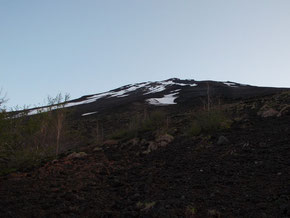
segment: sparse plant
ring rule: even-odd
[[[163,121],[164,123],[164,118],[162,113],[158,111],[154,111],[156,112],[152,112],[147,118],[142,120],[139,125],[139,130],[142,132],[151,131],[160,128],[162,124]]]
[[[207,84],[207,111],[210,111],[211,106],[210,91],[210,87],[208,81]]]
[[[188,218],[192,218],[196,217],[196,208],[194,206],[190,205],[186,207],[185,216]]]
[[[27,148],[19,149],[15,150],[8,164],[8,168],[11,169],[27,169],[40,165],[42,161],[50,159],[52,159],[52,155],[51,155],[53,152],[52,147],[39,147],[38,149],[31,147],[25,147]]]
[[[143,117],[139,116],[141,115],[136,115],[132,117],[126,127],[115,131],[110,137],[111,138],[119,140],[129,140],[135,137],[141,136],[146,132],[155,132],[158,134],[165,133],[168,131],[169,121],[167,118],[165,113],[161,111],[154,111],[149,114],[145,113],[143,113],[147,115]]]
[[[209,217],[214,218],[220,218],[221,217],[221,213],[215,209],[211,209],[207,211],[209,212],[208,213]]]
[[[54,107],[57,109],[55,113],[56,113],[55,117],[56,121],[55,120],[56,134],[56,155],[58,155],[60,151],[60,142],[61,134],[63,130],[64,123],[66,115],[65,105],[68,100],[69,100],[70,96],[67,94],[63,97],[61,93],[54,98],[48,97],[48,99],[50,110]]]
[[[230,128],[232,122],[223,110],[217,109],[212,109],[209,111],[199,111],[194,113],[194,115],[193,120],[189,129],[189,135],[195,136],[200,134],[203,133],[210,133],[214,132],[218,130]]]
[[[136,207],[140,209],[143,207],[144,203],[143,203],[139,201],[138,203],[137,201]]]
[[[199,121],[194,120],[194,122],[193,120],[189,129],[189,135],[196,136],[200,134],[202,130],[201,125],[197,122]]]
[[[4,105],[8,100],[6,96],[6,94],[3,94],[3,90],[1,87],[0,92],[0,112],[3,112],[4,110],[3,105],[4,107]]]
[[[63,98],[60,94],[55,98],[49,98],[49,105],[38,110],[36,114],[32,115],[28,115],[28,110],[24,107],[21,112],[10,112],[2,111],[0,114],[0,166],[2,169],[0,173],[5,173],[13,171],[16,169],[23,169],[38,165],[44,160],[59,154],[61,147],[62,138],[68,134],[65,121],[67,116],[67,111],[65,108],[65,103],[68,99],[68,94]],[[64,98],[65,102],[61,102]]]
[[[147,211],[154,207],[156,203],[155,201],[151,202],[146,202],[142,203],[144,202],[139,202],[136,204],[137,208],[138,208],[142,211]]]
[[[133,129],[121,129],[114,131],[114,132],[110,137],[110,138],[118,140],[125,140],[123,141],[129,140],[137,136],[137,131]]]
[[[93,143],[100,144],[104,141],[104,130],[102,125],[100,121],[98,119],[96,122],[96,126],[97,127],[93,128],[92,133],[91,135],[93,139]]]

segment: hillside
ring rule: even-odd
[[[215,99],[219,98],[230,102],[234,100],[238,100],[274,94],[288,89],[282,88],[260,87],[241,84],[233,82],[200,81],[190,80],[183,80],[175,78],[172,78],[167,80],[155,82],[146,82],[128,85],[103,93],[89,95],[67,102],[66,106],[74,109],[79,115],[83,116],[105,112],[109,110],[114,110],[118,107],[125,106],[125,107],[134,103],[148,104],[157,106],[178,104],[193,107],[201,105],[208,94],[208,91],[211,98]],[[29,114],[34,114],[37,112],[37,108],[31,110]]]
[[[63,141],[61,153],[52,159],[42,161],[40,165],[23,168],[0,177],[0,213],[2,217],[290,217],[290,188],[288,184],[290,179],[290,89],[249,86],[232,82],[181,80],[175,78],[158,82],[148,82],[124,86],[104,93],[84,96],[66,103],[65,107],[70,113],[68,118],[69,122],[77,134]],[[27,115],[36,114],[37,109],[31,109]]]

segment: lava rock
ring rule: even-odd
[[[119,142],[116,140],[109,139],[111,140],[106,140],[103,144],[103,146],[108,146],[117,145]]]
[[[98,147],[97,147],[92,150],[94,151],[102,151],[102,148]]]
[[[288,106],[283,107],[278,114],[277,117],[285,116],[286,115],[290,115],[290,105],[286,105]]]
[[[257,115],[262,117],[264,118],[277,116],[279,113],[278,111],[272,108],[267,105],[264,105],[257,114]]]
[[[224,136],[220,136],[217,143],[218,145],[222,145],[229,144],[229,140]]]
[[[167,144],[173,141],[174,139],[174,137],[168,134],[163,135],[159,136],[156,140],[157,143],[166,142]]]
[[[76,153],[78,152],[74,152],[66,157],[69,159],[82,158],[87,156],[88,155],[84,152],[80,152]]]

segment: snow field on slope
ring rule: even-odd
[[[131,92],[138,90],[144,91],[143,95],[145,95],[157,93],[164,91],[165,91],[168,86],[176,85],[183,86],[189,86],[193,87],[198,85],[196,84],[185,84],[180,82],[166,81],[161,81],[154,84],[151,83],[153,82],[146,82],[123,86],[116,90],[120,90],[118,91],[110,91],[94,95],[88,97],[84,100],[74,102],[70,102],[64,105],[64,107],[73,107],[79,105],[92,103],[96,101],[101,98],[124,97],[128,96]],[[175,97],[172,101],[173,96],[172,97],[172,94],[164,96],[162,99],[156,100],[161,102],[160,103],[152,102],[152,104],[161,105],[175,104],[174,101]],[[57,106],[52,106],[50,107],[44,107],[40,109],[34,109],[29,111],[27,115],[33,115],[38,113],[47,112],[51,110],[54,110],[58,108]]]
[[[151,98],[146,100],[149,104],[159,106],[163,106],[177,104],[175,101],[175,100],[178,96],[176,95],[180,94],[177,92],[181,90],[179,89],[180,90],[176,90],[175,92],[171,94],[165,95],[161,98]]]

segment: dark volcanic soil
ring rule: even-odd
[[[176,137],[174,141],[165,148],[161,148],[147,155],[141,154],[139,145],[121,145],[109,147],[99,151],[93,151],[93,148],[87,148],[88,156],[76,159],[61,158],[29,173],[18,173],[0,178],[0,217],[131,217],[275,217],[290,217],[290,117],[286,116],[282,118],[254,118],[246,123],[235,123],[232,128],[222,133],[218,133],[210,139],[200,138]],[[216,143],[220,134],[229,138],[230,144],[220,145]]]

